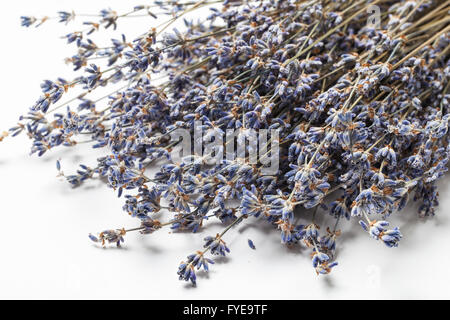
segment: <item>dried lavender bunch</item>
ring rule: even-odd
[[[127,232],[153,233],[164,227],[195,232],[205,227],[205,220],[216,218],[228,226],[219,234],[205,238],[204,249],[188,256],[178,269],[179,278],[196,284],[195,268],[207,270],[213,261],[205,255],[227,255],[230,251],[223,238],[232,227],[251,217],[265,221],[280,231],[281,242],[288,245],[303,244],[311,248],[312,264],[318,274],[327,274],[337,265],[335,254],[339,223],[349,219],[358,220],[364,231],[389,247],[396,247],[402,236],[399,229],[389,227],[388,216],[405,207],[411,193],[418,203],[420,217],[433,216],[439,199],[435,182],[447,171],[450,67],[448,58],[450,37],[448,18],[449,2],[431,0],[409,1],[280,0],[276,1],[155,1],[154,5],[138,6],[123,15],[106,9],[84,22],[86,29],[66,34],[67,41],[76,45],[76,53],[66,61],[84,72],[71,80],[46,81],[41,85],[43,95],[9,132],[13,137],[24,131],[32,141],[31,153],[41,155],[58,146],[74,147],[88,136],[93,147],[107,149],[110,154],[91,166],[82,165],[74,175],[63,175],[59,161],[56,168],[74,187],[89,179],[106,176],[109,186],[125,198],[124,211],[140,222],[134,229],[108,230],[90,238],[96,242],[120,244]],[[194,135],[197,128],[203,132],[197,140],[206,141],[231,129],[241,132],[237,141],[242,144],[253,130],[276,129],[279,135],[279,168],[274,175],[263,174],[263,165],[251,163],[252,147],[247,145],[244,153],[210,164],[212,155],[202,150],[176,161],[170,152],[180,143],[170,134],[181,127]],[[105,46],[94,43],[88,36],[104,28],[114,27],[130,16],[150,16],[156,19],[141,36],[130,42],[124,36]],[[185,20],[185,29],[169,31],[174,22],[203,7],[210,7],[210,16],[199,22]],[[88,97],[94,90],[120,82],[124,85],[103,98],[93,100]],[[317,214],[330,214],[337,220],[322,233],[316,219]],[[161,157],[167,159],[155,176],[149,177],[146,170]],[[40,25],[51,18],[22,17],[22,26]],[[313,218],[304,225],[296,223],[299,217],[304,217],[302,208],[315,208]],[[59,12],[57,18],[64,24],[79,19],[75,12]],[[75,86],[84,92],[58,105],[62,98],[70,95]],[[163,210],[168,222],[160,222],[152,215]],[[225,142],[220,150],[228,150]],[[256,248],[250,239],[249,247]]]

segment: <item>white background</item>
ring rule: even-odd
[[[330,276],[316,276],[310,262],[309,250],[289,249],[280,244],[279,233],[257,221],[250,221],[230,231],[225,239],[232,251],[228,259],[219,259],[207,276],[199,275],[197,289],[177,280],[176,272],[179,263],[187,255],[201,248],[203,236],[215,234],[221,228],[215,221],[207,222],[208,228],[196,234],[185,233],[171,234],[167,228],[151,235],[128,234],[123,249],[101,249],[92,244],[87,237],[88,233],[116,227],[135,227],[136,220],[129,218],[121,209],[123,202],[100,181],[94,180],[75,190],[56,177],[55,160],[61,157],[67,174],[81,161],[89,165],[95,164],[96,153],[86,146],[73,149],[57,149],[41,158],[28,155],[30,144],[25,135],[0,142],[0,225],[1,231],[0,258],[0,298],[114,298],[137,299],[253,299],[438,298],[449,298],[450,228],[448,210],[450,203],[448,178],[440,183],[441,205],[436,217],[426,220],[418,219],[414,205],[391,218],[392,224],[400,227],[404,236],[398,248],[390,249],[363,233],[356,220],[343,224],[344,234],[338,241],[338,265]],[[97,13],[101,8],[111,7],[122,13],[143,2],[113,0],[79,1],[46,0],[34,1],[0,1],[0,83],[0,131],[10,128],[40,94],[39,85],[43,79],[55,79],[58,75],[71,79],[71,68],[65,65],[63,59],[73,53],[74,46],[67,46],[60,36],[80,28],[77,23],[66,26],[50,21],[39,28],[21,28],[19,19],[20,15],[53,16],[59,9],[72,10],[81,13]],[[154,21],[148,18],[121,20],[116,37],[124,30],[130,39],[144,32]],[[109,30],[101,39],[97,44],[103,44],[114,35]],[[253,239],[257,249],[252,251],[247,244],[247,238]],[[303,213],[306,222],[311,213]]]

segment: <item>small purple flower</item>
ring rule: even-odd
[[[248,239],[248,244],[251,249],[255,250],[256,248],[252,240],[250,239]]]
[[[221,238],[218,233],[215,238],[210,236],[204,238],[205,244],[204,243],[204,248],[209,248],[211,253],[212,254],[225,256],[228,252],[229,254],[230,250],[226,245],[226,244]]]
[[[122,229],[118,230],[106,230],[99,233],[97,237],[89,233],[89,237],[91,241],[101,243],[102,247],[106,245],[106,242],[111,243],[115,243],[119,248],[122,242],[124,242],[124,238],[123,237],[126,233],[125,229]]]
[[[21,25],[25,27],[28,27],[34,24],[37,20],[35,17],[23,16],[21,18]]]

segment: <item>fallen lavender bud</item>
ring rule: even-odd
[[[248,239],[248,244],[251,249],[256,250],[256,248],[252,240],[250,239]]]

